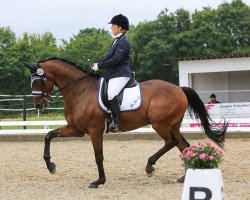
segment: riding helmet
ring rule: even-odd
[[[123,29],[128,31],[129,29],[129,21],[127,17],[121,14],[114,16],[109,23],[110,24],[114,24],[119,26],[123,28]]]

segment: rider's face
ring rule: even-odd
[[[120,26],[114,24],[113,23],[111,27],[112,33],[112,35],[115,36],[120,33],[122,32],[122,30]]]

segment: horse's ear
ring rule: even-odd
[[[23,66],[24,66],[30,69],[31,70],[35,70],[34,66],[32,64],[25,62],[23,62]]]

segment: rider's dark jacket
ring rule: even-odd
[[[120,77],[132,77],[132,72],[129,66],[130,45],[127,38],[123,33],[120,37],[116,38],[116,42],[110,47],[109,52],[107,56],[103,61],[99,62],[98,63],[98,68],[101,69],[107,69],[107,72],[105,76],[106,79],[109,80],[113,78]]]

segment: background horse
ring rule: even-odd
[[[58,87],[64,98],[64,109],[67,125],[49,132],[45,137],[44,158],[48,169],[51,173],[55,173],[55,164],[50,161],[50,143],[53,138],[58,137],[81,137],[87,134],[90,136],[94,150],[96,163],[98,168],[99,176],[98,180],[91,183],[89,187],[96,188],[101,184],[105,184],[106,180],[103,164],[103,134],[105,130],[105,121],[106,113],[100,110],[97,100],[98,86],[98,77],[89,72],[78,69],[74,63],[58,58],[51,58],[32,64],[24,64],[31,70],[32,76],[32,90],[34,95],[33,100],[36,108],[41,109],[45,108],[47,103],[47,99],[51,93],[54,86]],[[192,89],[187,87],[181,87],[159,80],[152,80],[141,83],[142,95],[142,106],[137,111],[121,113],[121,131],[129,131],[139,128],[148,124],[151,124],[153,128],[166,143],[163,147],[149,158],[146,167],[146,173],[151,174],[154,170],[153,166],[160,157],[175,146],[182,152],[189,144],[180,133],[180,127],[185,112],[189,106],[191,110],[200,121],[205,134],[213,141],[221,147],[223,144],[226,130],[228,125],[225,122],[222,128],[211,127],[208,114],[203,103],[196,92]]]

